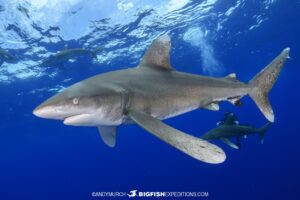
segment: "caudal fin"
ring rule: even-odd
[[[258,133],[260,140],[263,145],[264,141],[264,136],[266,132],[272,124],[271,122],[270,122],[266,124],[262,127],[258,129]]]
[[[270,122],[274,122],[274,114],[271,106],[269,100],[268,95],[274,84],[278,78],[279,74],[283,67],[285,62],[289,57],[290,48],[287,48],[282,51],[280,55],[275,58],[271,63],[256,75],[249,83],[249,84],[253,86],[253,90],[252,90],[249,95],[255,102],[261,111],[264,115]]]

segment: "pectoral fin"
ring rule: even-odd
[[[140,126],[145,129],[149,132],[165,142],[194,158],[200,160],[204,162],[215,164],[224,162],[226,156],[222,149],[206,141],[187,134],[173,128],[165,124],[159,120],[147,114],[141,112],[133,111],[129,111],[128,116],[135,122]]]
[[[100,135],[104,143],[110,147],[115,147],[116,143],[116,135],[117,127],[115,126],[99,126],[98,129],[100,133]]]
[[[240,148],[229,140],[230,139],[224,138],[220,138],[220,140],[232,148],[237,149],[238,149]]]

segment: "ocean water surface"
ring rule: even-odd
[[[300,57],[300,0],[226,0],[69,0],[0,0],[0,47],[10,53],[15,58],[10,60],[0,57],[3,63],[0,69],[1,106],[0,163],[0,199],[102,199],[91,194],[95,192],[129,192],[133,190],[143,191],[208,192],[210,196],[201,199],[300,199],[299,189],[300,181],[299,143],[300,139],[299,128],[300,95],[299,91]],[[220,142],[214,142],[226,152],[227,158],[224,163],[217,165],[203,163],[187,156],[154,137],[136,125],[124,125],[119,128],[116,148],[111,149],[102,142],[96,128],[64,126],[61,121],[48,120],[35,117],[32,113],[33,109],[46,99],[74,83],[97,74],[137,66],[146,49],[155,38],[168,33],[172,40],[171,63],[179,71],[218,77],[223,77],[233,72],[237,74],[238,80],[247,82],[286,47],[291,47],[290,57],[270,94],[270,99],[275,115],[275,122],[266,134],[265,142],[262,146],[257,135],[242,139],[242,149],[235,150]],[[220,111],[216,112],[200,109],[164,121],[175,128],[198,137],[216,126],[216,122],[223,118],[224,112],[234,112],[242,123],[259,127],[267,122],[253,101],[248,97],[243,97],[243,107],[236,107],[226,102],[220,104]],[[90,50],[101,49],[97,54],[97,59],[90,56],[71,58],[63,63],[47,66],[42,63],[48,57],[67,48],[82,48]]]

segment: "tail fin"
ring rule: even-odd
[[[263,145],[264,142],[264,136],[266,132],[268,129],[272,124],[271,122],[270,122],[266,124],[262,127],[258,129],[258,133],[260,140]]]
[[[95,60],[98,60],[97,55],[102,49],[102,47],[99,47],[95,49],[92,51],[92,54]]]
[[[280,55],[275,58],[271,63],[256,75],[249,83],[249,84],[253,86],[253,90],[249,93],[250,96],[255,102],[261,111],[264,115],[270,122],[274,122],[274,114],[268,98],[269,91],[271,90],[278,77],[280,72],[283,67],[285,62],[289,57],[290,48],[287,48],[282,51]]]

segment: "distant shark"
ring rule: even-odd
[[[66,45],[65,48],[57,53],[49,56],[48,58],[44,59],[41,65],[44,66],[57,66],[61,67],[63,66],[65,62],[69,61],[70,59],[74,59],[83,56],[91,56],[95,59],[97,60],[97,54],[101,49],[102,48],[98,48],[94,50],[89,50],[81,48],[77,48],[69,49]]]
[[[207,140],[220,140],[229,146],[236,149],[240,149],[241,147],[240,138],[243,137],[247,137],[247,135],[249,135],[258,134],[262,144],[264,141],[264,136],[269,127],[273,124],[270,122],[266,124],[262,127],[260,128],[256,128],[252,126],[239,124],[239,123],[236,116],[232,113],[227,113],[225,114],[225,118],[224,120],[217,123],[218,127],[211,130],[202,136],[201,138]],[[229,138],[236,138],[237,143],[235,144],[230,141]]]
[[[11,63],[16,63],[17,61],[17,59],[11,54],[6,50],[1,48],[0,49],[0,65],[1,67],[4,62]]]
[[[218,102],[223,101],[235,102],[245,95],[249,94],[269,121],[274,121],[274,115],[268,100],[268,94],[276,80],[289,54],[289,48],[287,48],[247,84],[238,81],[233,74],[223,78],[217,78],[190,74],[176,71],[170,64],[170,50],[171,44],[169,36],[164,35],[154,40],[137,67],[100,74],[77,83],[47,100],[36,108],[33,112],[36,116],[50,119],[63,120],[65,125],[82,126],[97,126],[104,142],[111,147],[115,146],[117,127],[125,123],[134,122],[154,135],[169,144],[192,157],[207,163],[220,163],[224,161],[226,156],[222,149],[204,140],[182,132],[164,124],[161,120],[169,118],[200,108],[206,108],[212,110],[218,110]]]

